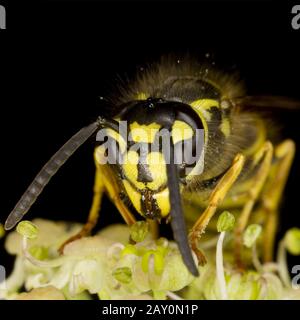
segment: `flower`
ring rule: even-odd
[[[33,289],[32,291],[28,292],[24,292],[18,295],[16,299],[17,300],[65,300],[63,293],[54,287],[52,286],[46,286],[48,287]]]
[[[278,276],[268,272],[261,273],[251,270],[241,271],[231,268],[227,268],[225,274],[228,299],[231,300],[272,300],[281,299],[284,297],[283,292],[283,286],[281,281]],[[218,281],[216,275],[216,268],[212,265],[208,265],[200,269],[200,277],[194,281],[186,293],[185,297],[189,299],[195,299],[196,297],[208,300],[217,300],[221,299],[221,293]]]
[[[256,224],[252,224],[247,227],[245,232],[244,233],[243,241],[244,245],[248,248],[251,248],[255,243],[262,231],[262,227],[260,225]]]
[[[207,265],[199,268],[200,276],[196,278],[192,276],[184,264],[176,243],[165,238],[153,239],[146,222],[139,222],[130,228],[124,225],[112,225],[102,230],[96,235],[79,239],[66,245],[61,256],[57,250],[62,243],[80,231],[83,226],[77,223],[57,222],[35,218],[32,222],[26,221],[19,224],[16,231],[7,235],[5,245],[7,252],[16,256],[14,269],[6,281],[6,289],[0,292],[0,298],[11,299],[90,299],[96,297],[103,299],[243,299],[247,300],[262,299],[300,299],[299,291],[292,287],[286,260],[287,252],[298,254],[299,229],[294,228],[288,231],[280,242],[277,261],[263,264],[260,260],[258,236],[263,231],[260,225],[249,225],[243,234],[244,248],[248,254],[252,254],[252,259],[248,259],[244,268],[236,268],[232,247],[234,217],[228,212],[224,212],[217,223],[220,233],[217,239],[212,238],[201,244],[208,261]]]
[[[13,232],[7,237],[5,246],[9,253],[17,255],[14,272],[7,281],[8,285],[5,298],[28,298],[33,297],[41,291],[35,291],[44,288],[54,288],[63,294],[66,299],[89,298],[95,293],[102,299],[119,299],[131,297],[140,298],[144,297],[165,298],[169,291],[177,291],[189,285],[193,279],[183,262],[176,244],[165,239],[153,240],[145,234],[143,235],[144,241],[133,244],[128,243],[132,231],[127,226],[119,225],[111,226],[92,237],[88,237],[77,240],[69,244],[64,248],[63,255],[59,257],[58,250],[59,244],[79,230],[80,226],[76,224],[70,226],[66,223],[56,223],[39,219],[35,219],[32,223],[24,222],[17,228],[17,232]],[[23,285],[27,291],[33,290],[27,295],[17,294]],[[31,237],[34,232],[37,237]]]
[[[295,255],[300,255],[300,229],[298,228],[293,228],[289,230],[288,230],[285,236],[285,241],[286,247],[290,254]]]

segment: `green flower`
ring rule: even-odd
[[[130,228],[124,225],[112,225],[102,230],[96,236],[79,239],[67,245],[64,249],[63,255],[58,255],[58,248],[62,243],[81,229],[81,224],[60,223],[37,219],[32,222],[25,221],[19,224],[16,231],[8,234],[5,243],[6,250],[11,254],[16,255],[15,265],[13,271],[6,281],[7,290],[0,292],[0,298],[11,299],[36,299],[39,295],[47,300],[56,297],[63,299],[92,299],[91,294],[97,294],[100,299],[178,299],[182,298],[195,299],[225,299],[220,290],[220,282],[216,270],[217,261],[216,246],[222,254],[222,287],[226,292],[226,299],[243,299],[247,300],[266,299],[300,299],[296,291],[291,288],[286,261],[286,248],[293,254],[299,254],[299,229],[292,228],[280,242],[277,262],[261,264],[257,256],[249,266],[245,263],[245,270],[236,270],[232,246],[232,229],[234,225],[234,216],[225,211],[219,218],[217,226],[219,233],[217,239],[211,234],[203,248],[208,261],[207,265],[199,268],[200,275],[197,279],[191,275],[184,264],[176,243],[163,238],[153,240],[145,222],[139,222]],[[258,225],[249,225],[243,236],[245,246],[252,247],[254,254],[260,243],[256,241],[263,229]],[[257,266],[255,271],[249,269],[252,265]],[[27,292],[19,294],[23,286]],[[226,240],[222,242],[226,232]]]
[[[251,224],[253,225],[249,225],[245,231],[243,237],[243,241],[244,245],[248,248],[251,248],[258,238],[262,231],[262,227],[260,225],[256,224]]]
[[[217,228],[218,232],[223,232],[230,231],[234,228],[235,222],[235,218],[230,212],[226,211],[224,211],[219,217],[217,223]]]
[[[298,228],[292,228],[286,232],[285,239],[285,245],[289,253],[296,256],[299,255],[300,255],[300,229]]]
[[[67,245],[62,256],[57,255],[57,246],[65,240],[67,227],[65,223],[58,224],[42,220],[36,220],[34,225],[28,222],[20,223],[18,229],[19,233],[14,232],[7,237],[6,246],[9,251],[18,256],[16,260],[19,277],[12,277],[8,282],[13,283],[9,287],[6,297],[12,297],[17,290],[23,286],[27,291],[47,287],[53,287],[61,291],[66,298],[71,299],[78,297],[87,297],[85,293],[98,294],[101,299],[121,299],[128,296],[139,297],[151,293],[156,298],[166,298],[167,292],[180,290],[189,284],[193,279],[183,262],[180,253],[175,244],[164,239],[154,240],[148,239],[132,244],[125,243],[126,237],[128,243],[130,231],[128,227],[118,225],[109,227],[109,233],[105,229],[95,236],[79,239]],[[22,252],[21,247],[22,237],[34,239],[22,244],[26,259],[22,259]],[[135,240],[141,240],[147,235],[144,231],[142,235],[138,229]],[[76,226],[71,226],[67,232],[78,230]],[[116,242],[111,239],[118,239],[123,242]],[[50,236],[45,237],[45,233]],[[56,236],[52,237],[54,232]]]
[[[127,267],[122,267],[124,268],[118,268],[113,271],[113,275],[115,279],[122,283],[128,284],[129,283],[132,281],[132,273],[131,269]]]
[[[256,300],[283,299],[283,287],[281,281],[276,275],[269,273],[260,274],[253,271],[245,271],[241,273],[232,269],[227,269],[225,274],[227,292],[229,300]],[[185,297],[189,299],[194,299],[219,300],[221,297],[218,283],[216,277],[216,272],[214,266],[210,265],[200,269],[200,277],[193,282],[186,294]]]
[[[193,277],[189,272],[183,262],[179,251],[177,247],[174,243],[162,238],[157,241],[150,240],[134,245],[128,245],[122,250],[120,259],[117,265],[120,266],[126,266],[132,271],[132,280],[130,283],[130,288],[145,293],[149,291],[153,292],[155,298],[160,298],[165,297],[168,291],[177,291],[183,288],[193,281]]]
[[[29,221],[21,221],[17,226],[17,231],[20,235],[25,237],[29,239],[36,239],[37,237],[38,231],[37,226],[32,223]]]
[[[147,222],[143,221],[138,221],[130,227],[130,233],[131,239],[135,242],[140,242],[144,241],[148,233],[149,227]]]

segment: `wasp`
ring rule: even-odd
[[[98,220],[102,197],[105,192],[116,207],[127,224],[132,226],[136,221],[136,212],[146,219],[160,222],[164,219],[170,221],[174,236],[185,264],[193,275],[198,276],[198,268],[192,252],[196,254],[199,264],[204,264],[206,259],[199,247],[198,242],[216,212],[224,208],[238,208],[239,212],[235,235],[235,255],[238,262],[241,258],[241,236],[254,211],[262,213],[263,235],[263,256],[265,261],[270,261],[272,257],[280,200],[290,169],[295,152],[295,143],[291,140],[275,142],[269,121],[262,113],[256,112],[266,106],[293,106],[294,102],[278,97],[261,97],[247,96],[237,77],[213,70],[212,66],[207,66],[188,59],[179,62],[171,59],[163,59],[160,63],[155,64],[137,75],[136,81],[122,87],[110,100],[112,105],[112,115],[108,117],[101,117],[75,134],[43,167],[8,217],[5,226],[7,230],[12,229],[23,217],[56,172],[82,144],[100,130],[104,130],[108,139],[97,143],[94,153],[94,157],[96,169],[94,187],[94,195],[88,219],[82,230],[63,245],[84,236],[89,235]],[[186,209],[189,204],[200,208],[189,231],[187,232]],[[114,162],[103,161],[107,156],[109,147],[112,151]],[[196,139],[196,130],[202,130],[203,136],[200,142]],[[189,151],[187,157],[178,157],[184,148]],[[125,121],[128,131],[121,133],[120,126]],[[167,135],[168,151],[164,150],[163,139]],[[201,150],[195,156],[191,156],[199,145]],[[136,134],[142,129],[143,135]]]

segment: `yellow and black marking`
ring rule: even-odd
[[[107,131],[108,141],[97,145],[95,151],[96,174],[94,190],[94,197],[88,221],[81,232],[66,243],[90,233],[98,218],[103,192],[107,193],[128,225],[135,223],[135,218],[123,199],[128,199],[138,213],[147,219],[161,220],[165,218],[170,220],[174,235],[185,263],[192,274],[199,275],[191,253],[190,246],[197,255],[200,264],[205,262],[205,258],[198,248],[198,241],[217,210],[222,207],[239,208],[241,213],[236,231],[236,261],[240,263],[241,235],[257,203],[261,203],[258,210],[265,215],[264,256],[266,260],[271,260],[277,219],[277,212],[281,196],[289,171],[295,150],[293,142],[288,140],[273,149],[273,137],[269,133],[263,114],[244,110],[243,106],[249,103],[253,107],[254,101],[245,96],[241,87],[232,76],[225,75],[189,60],[184,63],[177,63],[170,59],[164,61],[138,77],[137,81],[129,88],[122,88],[117,98],[109,99],[114,102],[112,116],[107,118],[99,117],[95,122],[79,131],[53,156],[36,177],[7,219],[5,229],[11,229],[16,225],[30,208],[51,178],[70,156],[89,138],[102,128]],[[189,161],[176,162],[178,154],[182,147],[189,147],[194,152],[197,142],[195,133],[198,128],[204,130],[204,143],[199,157],[191,165]],[[193,221],[194,224],[188,237],[186,230],[182,198],[189,199],[192,204],[203,209],[203,213]],[[126,121],[128,125],[128,132],[120,131],[120,121]],[[108,146],[112,154],[113,164],[104,161],[108,154]],[[169,140],[169,154],[163,146],[166,136]],[[203,168],[203,172],[197,173],[199,168]],[[266,99],[267,103],[275,99]]]

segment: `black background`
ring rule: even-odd
[[[284,95],[300,99],[299,79],[300,75],[300,31],[292,30],[291,23],[293,2],[256,1],[252,2],[203,1],[105,2],[39,1],[29,3],[7,3],[7,30],[0,30],[0,48],[1,60],[0,73],[1,87],[0,91],[1,133],[1,201],[0,220],[3,224],[8,214],[40,168],[65,141],[80,128],[93,120],[102,112],[99,97],[106,94],[108,83],[113,87],[118,76],[133,75],[136,67],[157,59],[163,54],[189,52],[202,58],[208,51],[217,65],[227,70],[238,69],[245,80],[250,94],[267,94]],[[67,220],[85,221],[91,201],[94,168],[93,161],[93,141],[87,143],[72,157],[46,188],[26,217],[30,219],[37,217]],[[300,225],[299,194],[300,171],[299,164],[299,153],[297,153],[285,194],[281,218],[280,236],[290,227]],[[299,112],[277,111],[276,115],[280,120],[284,137],[291,137],[299,146]],[[113,205],[106,200],[98,228],[112,222],[122,221]],[[291,264],[297,264],[297,259],[290,258]]]

